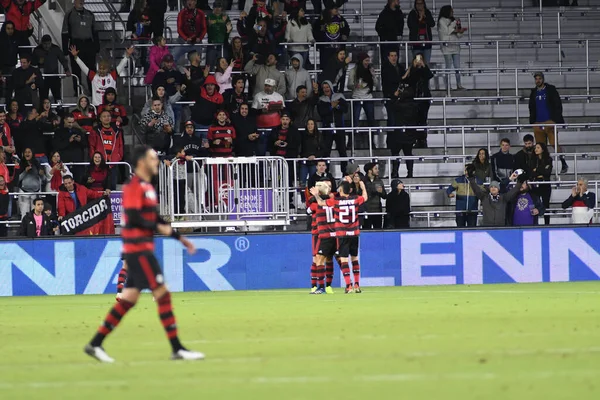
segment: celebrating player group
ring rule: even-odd
[[[352,184],[352,176],[347,176],[339,186],[337,195],[332,192],[331,183],[327,181],[319,181],[310,191],[313,197],[309,201],[309,209],[312,216],[313,254],[313,263],[311,267],[311,293],[318,294],[333,293],[331,286],[333,278],[333,257],[337,258],[346,284],[345,293],[362,293],[359,282],[360,274],[360,267],[358,258],[360,229],[359,224],[359,208],[368,198],[364,182],[359,182],[361,195],[357,194]],[[350,272],[349,261],[351,261],[354,282],[353,286]]]

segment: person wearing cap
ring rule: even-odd
[[[561,98],[555,86],[545,82],[545,78],[543,72],[537,72],[534,74],[535,82],[535,88],[531,89],[529,101],[529,124],[564,124],[563,109]],[[537,125],[533,128],[535,137],[537,143],[541,143],[548,144],[556,150],[563,152],[562,146],[555,147],[555,133],[557,132],[553,126],[539,126]],[[563,156],[560,156],[561,164],[561,174],[568,173],[568,166]]]
[[[286,96],[288,101],[295,99],[297,93],[296,91],[299,86],[303,86],[306,88],[312,87],[312,80],[308,71],[303,68],[304,60],[303,56],[299,54],[295,54],[291,59],[291,66],[286,70],[285,75],[287,91]],[[312,92],[307,94],[311,97]]]
[[[274,79],[268,78],[264,82],[264,89],[254,96],[252,107],[257,114],[257,126],[263,133],[259,140],[259,155],[265,155],[267,150],[266,146],[267,142],[266,139],[270,134],[271,131],[279,126],[281,122],[281,111],[285,108],[285,104],[283,96],[274,90],[277,84]]]
[[[186,44],[191,45],[201,44],[207,32],[207,27],[206,16],[204,12],[197,8],[197,0],[186,0],[186,7],[181,10],[178,14],[177,21],[177,31],[179,36],[178,41],[180,45],[175,47],[173,50],[174,57],[176,61],[179,61],[180,56],[192,49],[188,46],[181,46]],[[202,47],[197,45],[196,49],[200,52],[202,51]]]
[[[284,76],[277,68],[277,55],[271,52],[266,59],[264,65],[259,65],[258,61],[259,59],[258,55],[254,54],[253,58],[248,62],[244,68],[245,72],[253,76],[256,84],[254,85],[253,98],[262,91],[260,84],[265,82],[266,79],[270,79],[275,82],[272,86],[274,90],[282,96],[285,96],[286,92],[286,81]]]
[[[385,224],[384,228],[389,229],[401,229],[410,227],[410,220],[411,204],[410,195],[405,191],[405,187],[403,183],[400,179],[394,179],[391,183],[391,190],[386,199],[386,211]]]
[[[184,123],[184,130],[182,134],[174,136],[174,148],[180,146],[185,152],[185,154],[194,158],[201,158],[209,156],[208,150],[209,146],[209,143],[198,136],[195,135],[195,125],[193,121],[189,120]],[[171,155],[175,155],[171,150]]]
[[[358,128],[360,122],[361,110],[365,111],[368,127],[376,127],[375,116],[375,103],[368,100],[373,99],[373,93],[376,87],[377,83],[376,75],[372,66],[370,56],[366,53],[360,53],[354,68],[349,72],[348,89],[352,91],[353,107],[353,127]],[[374,150],[376,147],[376,136],[379,131],[372,130],[371,135]],[[353,135],[351,135],[348,146],[351,147]],[[354,136],[359,132],[355,129]]]
[[[174,96],[179,90],[184,81],[184,75],[175,68],[174,57],[170,54],[166,54],[163,58],[161,63],[162,69],[157,72],[152,82],[152,86],[155,88],[158,86],[163,86],[166,90],[167,95],[170,97]]]
[[[387,193],[383,182],[379,176],[379,167],[377,163],[368,163],[364,165],[365,176],[363,180],[368,197],[368,199],[365,203],[364,207],[368,215],[365,216],[362,228],[366,230],[371,229],[382,229],[383,225],[382,207],[382,203],[381,199],[387,199]]]
[[[327,158],[330,157],[334,141],[339,157],[347,158],[346,141],[345,121],[344,116],[348,109],[348,104],[343,94],[334,92],[332,81],[324,81],[321,85],[322,93],[317,104],[317,111],[321,118],[323,139],[323,157]],[[341,162],[342,171],[346,170],[347,162]]]
[[[479,200],[471,188],[468,176],[468,169],[466,165],[464,174],[454,179],[454,181],[450,184],[446,190],[447,197],[456,199],[455,207],[456,212],[455,216],[457,227],[477,227],[477,217],[479,206]],[[475,176],[476,184],[483,188],[483,182]]]
[[[288,159],[298,158],[301,141],[300,134],[297,128],[292,124],[291,115],[288,110],[284,110],[281,114],[280,125],[272,131],[270,137],[271,147],[270,152],[271,156],[282,157]],[[295,180],[295,174],[294,161],[289,160],[288,163],[288,175],[290,191],[290,207],[295,209],[294,200],[297,184]]]
[[[473,171],[469,176],[469,182],[474,193],[481,202],[482,206],[482,212],[483,216],[481,226],[505,226],[506,222],[507,204],[513,201],[519,193],[521,185],[517,184],[510,190],[506,193],[500,193],[500,183],[497,181],[492,181],[489,186],[489,189],[482,189],[479,185]],[[524,174],[519,175],[515,172],[510,176],[509,181],[515,181],[518,176],[521,183],[527,178]]]
[[[60,73],[59,67],[59,63],[63,66],[65,74],[71,76],[69,65],[65,56],[61,50],[57,45],[53,44],[50,35],[44,35],[40,44],[33,50],[32,64],[38,67],[43,74],[47,74],[56,75]],[[50,90],[56,103],[62,100],[61,79],[59,76],[48,76],[44,78],[45,84],[42,89],[41,93],[41,98],[49,98]]]
[[[128,119],[126,110],[125,106],[117,102],[117,91],[111,87],[107,88],[104,94],[102,104],[97,107],[99,116],[105,110],[110,112],[111,116],[111,122],[116,124],[117,126],[122,127],[128,125]]]

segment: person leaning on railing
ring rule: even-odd
[[[572,212],[571,223],[576,224],[589,224],[593,222],[594,210],[596,206],[596,194],[588,190],[588,180],[585,178],[579,178],[576,187],[573,187],[571,196],[562,203],[562,208],[565,209],[572,207]]]
[[[53,233],[52,225],[49,217],[43,212],[44,208],[44,199],[37,197],[30,203],[28,202],[29,211],[24,214],[22,219],[18,235],[32,238],[52,235]],[[31,209],[33,205],[33,211]]]

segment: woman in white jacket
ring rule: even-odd
[[[308,69],[307,65],[310,65],[309,58],[309,46],[305,44],[294,45],[293,43],[314,43],[315,41],[313,36],[312,27],[305,17],[305,10],[301,7],[296,14],[292,14],[286,27],[286,32],[285,36],[286,40],[290,45],[288,45],[287,49],[290,59],[294,54],[299,54],[303,57],[304,63],[301,67]]]
[[[463,34],[467,29],[462,27],[459,20],[455,20],[452,6],[448,5],[442,7],[439,13],[438,24],[437,24],[439,40],[446,43],[441,44],[441,48],[445,61],[445,67],[448,71],[454,67],[456,71],[455,73],[457,86],[458,90],[465,89],[461,86],[460,65],[460,44],[458,43]],[[450,85],[449,78],[449,73],[446,73],[445,80],[447,87]]]

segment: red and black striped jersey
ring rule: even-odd
[[[312,197],[307,201],[308,205],[307,211],[311,217],[311,233],[312,235],[316,235],[318,234],[317,223],[317,212],[319,207],[314,197]]]
[[[210,152],[212,157],[232,157],[233,153],[232,145],[236,138],[236,133],[235,128],[231,125],[211,125],[208,130],[208,138],[210,145]],[[216,139],[220,141],[219,144],[215,144]]]
[[[145,251],[154,251],[154,245],[153,238],[156,227],[159,220],[157,196],[153,186],[149,183],[141,179],[137,176],[134,176],[129,183],[124,186],[123,191],[123,210],[122,225],[123,253],[127,254]]]
[[[336,237],[336,223],[335,208],[332,206],[320,206],[315,203],[316,206],[311,205],[311,209],[317,210],[314,212],[316,221],[317,232],[319,239],[324,239],[329,238]],[[334,194],[330,194],[330,199],[326,201],[334,200],[333,199]]]
[[[96,119],[96,115],[92,110],[88,114],[84,114],[81,110],[74,110],[73,113],[74,118],[78,125],[85,130],[88,134],[93,132],[94,128],[94,122]]]
[[[334,207],[335,223],[335,232],[337,237],[350,236],[359,236],[360,232],[359,221],[359,206],[365,203],[364,197],[352,195],[347,197],[339,197],[327,200],[327,206]]]

